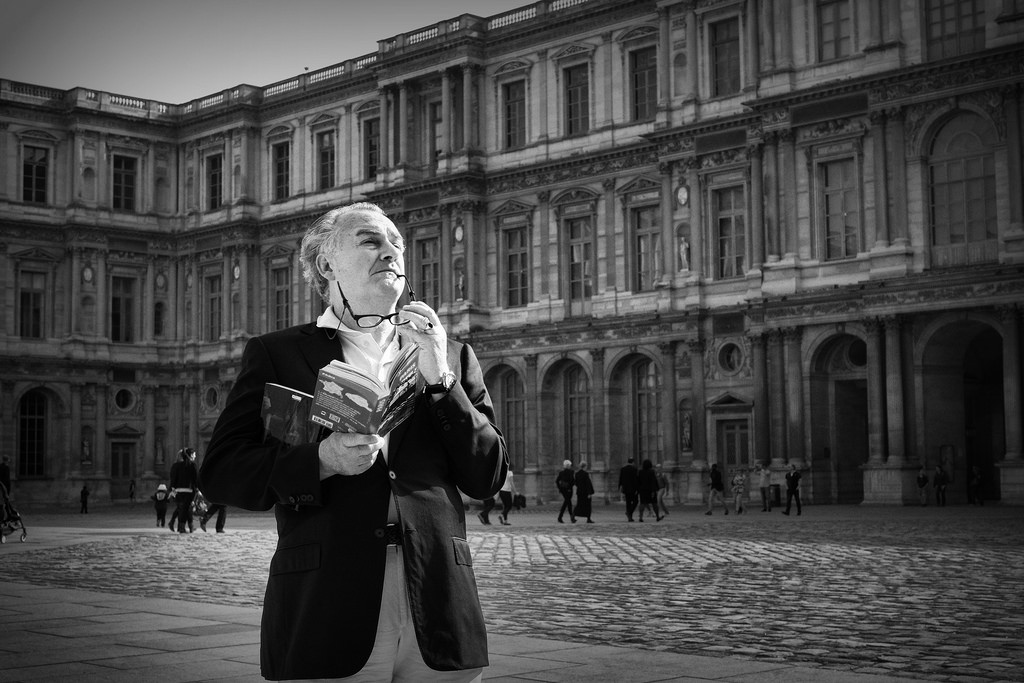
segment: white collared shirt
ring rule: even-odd
[[[399,335],[394,327],[390,336],[381,346],[370,331],[354,330],[345,326],[336,315],[333,309],[330,305],[316,321],[317,326],[336,332],[344,354],[345,362],[374,375],[384,381],[391,366],[401,349]],[[385,441],[382,451],[386,463],[388,449],[389,435],[384,436]],[[381,323],[387,325],[391,323]]]

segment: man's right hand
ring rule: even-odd
[[[320,479],[324,479],[335,474],[349,476],[361,474],[374,464],[377,454],[386,442],[383,437],[375,435],[335,432],[319,443]]]

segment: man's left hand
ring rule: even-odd
[[[447,335],[435,311],[424,302],[416,301],[408,304],[401,309],[402,317],[410,323],[401,327],[401,332],[419,346],[418,364],[420,372],[428,385],[440,382],[442,373],[450,370],[447,360]]]

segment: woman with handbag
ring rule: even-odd
[[[594,488],[589,474],[587,471],[587,462],[581,462],[579,469],[575,475],[575,480],[577,499],[575,513],[576,517],[586,517],[587,523],[594,523],[591,518],[592,510],[592,497],[594,493]]]

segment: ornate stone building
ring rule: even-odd
[[[715,461],[730,472],[759,462],[804,468],[805,497],[816,503],[900,504],[916,501],[915,474],[940,463],[953,474],[950,502],[965,502],[968,470],[981,467],[985,498],[1024,503],[1021,312],[1024,301],[1022,142],[1024,4],[1021,0],[542,0],[492,17],[465,15],[379,41],[378,51],[265,87],[236,86],[181,105],[0,80],[0,452],[13,460],[16,495],[23,500],[69,500],[86,480],[100,498],[125,499],[128,479],[154,484],[183,444],[203,450],[232,382],[247,337],[311,319],[323,305],[302,282],[296,247],[308,221],[330,207],[365,198],[382,204],[408,238],[407,267],[417,292],[439,310],[454,336],[473,344],[484,368],[521,488],[537,499],[554,497],[553,478],[564,458],[590,463],[600,496],[615,498],[618,470],[628,456],[664,464],[677,502],[700,503],[706,466]]]

